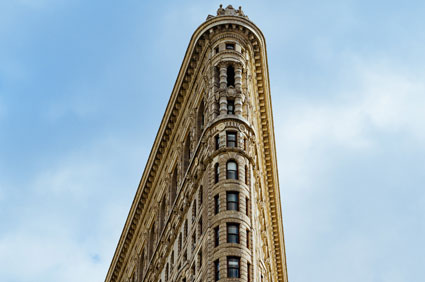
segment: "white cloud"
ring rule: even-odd
[[[375,137],[380,134],[405,134],[421,145],[425,139],[425,95],[425,82],[390,69],[383,65],[372,65],[362,64],[357,67],[353,79],[358,81],[347,81],[347,88],[357,90],[341,93],[335,101],[324,100],[311,102],[305,99],[300,99],[288,105],[276,105],[275,108],[284,108],[276,116],[276,131],[279,153],[285,168],[280,171],[281,179],[284,183],[304,181],[309,179],[308,175],[315,172],[308,170],[321,171],[319,169],[331,161],[327,154],[334,148],[356,151],[372,150],[382,142]]]
[[[406,219],[412,217],[419,221],[419,215],[408,215],[398,210],[396,197],[405,193],[409,203],[416,207],[418,199],[425,198],[412,177],[418,178],[414,165],[402,167],[409,162],[402,155],[400,167],[393,167],[387,161],[392,158],[399,142],[413,151],[425,151],[425,83],[419,74],[407,74],[396,67],[386,64],[362,63],[353,66],[344,82],[347,90],[329,95],[318,93],[314,99],[298,98],[283,100],[285,104],[275,104],[275,125],[279,163],[280,184],[285,209],[288,265],[293,280],[308,281],[315,279],[319,281],[376,281],[378,276],[389,281],[408,281],[412,273],[402,261],[399,266],[392,258],[396,253],[401,256],[408,254],[418,257],[418,253],[399,248],[388,247],[401,242],[415,242],[421,233],[406,231]],[[303,272],[305,263],[310,266],[309,273]],[[397,176],[388,175],[394,168]],[[360,184],[356,191],[351,190],[356,184]],[[308,97],[297,92],[297,97]],[[406,204],[403,198],[399,205]]]

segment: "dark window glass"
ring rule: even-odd
[[[214,261],[214,265],[215,281],[221,280],[220,279],[220,272],[219,265],[219,261],[218,259]]]
[[[231,191],[226,193],[227,205],[227,210],[234,210],[238,211],[239,209],[239,194],[240,193]]]
[[[215,137],[215,149],[218,150],[220,145],[219,142],[219,136],[218,133]]]
[[[226,165],[226,169],[227,179],[233,179],[237,180],[238,178],[238,167],[236,162],[232,160],[233,161],[228,161]]]
[[[235,84],[235,72],[233,67],[231,66],[230,65],[227,69],[227,86],[230,87],[228,86],[233,86],[234,88]]]
[[[219,226],[218,226],[214,228],[214,232],[215,246],[216,248],[219,244]]]
[[[217,47],[216,46],[215,51],[216,54],[219,53],[219,47]]]
[[[219,165],[217,162],[215,165],[215,183],[218,183],[219,179]]]
[[[227,103],[227,114],[235,114],[235,109],[234,100],[228,100]]]
[[[227,261],[228,277],[231,278],[240,278],[240,258],[238,257],[227,257]]]
[[[226,43],[226,49],[229,50],[234,50],[235,48],[235,44],[230,43]]]
[[[214,196],[214,208],[215,214],[218,214],[219,212],[219,204],[220,206],[219,199],[219,195],[215,195],[217,196]]]
[[[247,228],[246,232],[247,248],[251,247],[250,246],[250,232]]]
[[[237,137],[236,132],[227,132],[227,147],[237,147]]]
[[[227,242],[230,243],[239,243],[239,224],[235,223],[228,223],[227,226]]]
[[[246,215],[249,216],[249,199],[250,198],[246,197]]]
[[[247,281],[250,282],[251,280],[251,269],[250,271],[251,266],[250,263],[247,263],[247,272],[248,270],[247,277]]]

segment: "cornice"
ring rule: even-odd
[[[266,45],[264,37],[260,29],[247,18],[233,16],[222,16],[212,18],[200,25],[192,36],[187,49],[163,118],[148,159],[135,196],[106,277],[105,281],[117,281],[122,275],[124,266],[128,256],[138,224],[145,210],[145,204],[155,181],[164,155],[175,130],[176,124],[182,114],[181,110],[191,85],[194,80],[195,70],[198,66],[201,53],[209,38],[220,29],[237,29],[245,34],[253,46],[259,107],[259,113],[265,165],[268,194],[270,201],[270,208],[274,251],[276,255],[277,276],[279,281],[287,281],[286,262],[279,188],[272,112],[267,61]]]

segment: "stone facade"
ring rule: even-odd
[[[188,281],[287,281],[286,263],[275,148],[265,40],[261,32],[240,9],[219,7],[216,16],[208,16],[206,21],[193,34],[163,119],[105,281]]]

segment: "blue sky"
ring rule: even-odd
[[[191,35],[208,14],[214,14],[220,2],[214,1],[129,1],[14,0],[0,3],[0,281],[10,282],[39,281],[103,281],[108,268]],[[242,1],[230,3],[235,7],[242,5],[245,13],[263,30],[267,43],[285,231],[289,277],[290,281],[362,282],[412,282],[425,280],[425,30],[425,2],[419,1]]]

